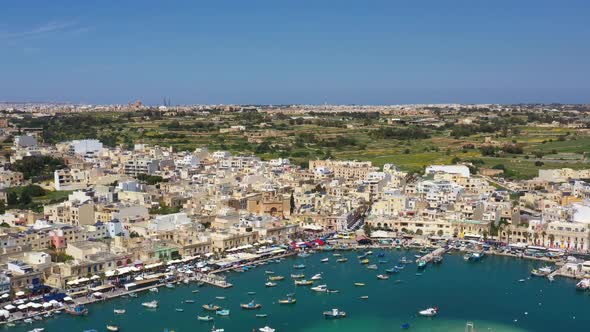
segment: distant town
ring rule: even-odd
[[[123,105],[80,105],[32,103],[0,103],[0,161],[0,293],[5,321],[31,318],[30,310],[61,310],[61,303],[89,303],[102,297],[184,280],[163,278],[167,266],[201,263],[192,281],[231,287],[216,271],[235,268],[244,263],[297,252],[299,244],[321,238],[341,247],[392,242],[391,246],[419,243],[428,246],[446,241],[463,241],[470,251],[490,245],[496,254],[558,262],[557,275],[582,279],[590,275],[590,263],[581,258],[590,250],[590,105],[410,105],[388,106],[324,105],[247,105],[145,106],[139,101]],[[50,293],[58,301],[45,308],[26,307],[26,302],[40,303]]]

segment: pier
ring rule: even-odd
[[[447,249],[440,247],[442,248],[437,248],[437,249],[417,259],[416,262],[420,261],[421,260],[425,261],[428,263],[429,263],[437,256],[441,256],[448,251],[447,250]]]

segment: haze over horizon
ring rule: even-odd
[[[138,99],[147,104],[159,104],[168,96],[174,104],[368,104],[485,103],[590,103],[590,43],[589,6],[586,1],[576,0],[566,2],[524,0],[516,2],[505,0],[484,3],[469,1],[426,1],[419,3],[400,1],[287,1],[214,1],[177,1],[170,3],[152,1],[100,2],[100,8],[84,1],[25,1],[3,5],[0,17],[0,74],[0,101],[37,101],[106,104],[123,104]]]

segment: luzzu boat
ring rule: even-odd
[[[213,304],[206,304],[202,306],[203,308],[204,309],[210,311],[216,311],[221,310],[221,307]]]
[[[302,279],[304,280],[297,280],[293,283],[297,286],[307,286],[313,284],[313,281],[309,280]]]
[[[246,304],[240,304],[240,307],[243,309],[250,310],[259,309],[263,306],[260,304],[256,303],[253,301],[250,302]]]
[[[304,269],[305,267],[305,265],[303,264],[297,264],[299,265],[294,265],[293,268],[296,269]]]
[[[296,299],[289,297],[286,299],[282,299],[278,300],[278,303],[281,304],[292,304],[296,303]]]

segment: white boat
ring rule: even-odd
[[[378,266],[374,264],[367,266],[367,269],[373,270],[377,270],[378,268]]]
[[[158,288],[157,287],[153,287],[149,289],[150,292],[154,292],[155,293],[159,292]]]
[[[275,332],[275,329],[272,328],[268,326],[266,326],[264,327],[259,329],[260,332]]]
[[[126,312],[126,310],[124,309],[115,309],[113,310],[115,314],[125,314]]]
[[[143,304],[141,305],[147,308],[153,309],[158,307],[158,301],[154,300],[153,301],[141,303]]]
[[[329,258],[325,258],[320,261],[323,263],[329,262]]]
[[[33,323],[33,320],[31,318],[27,318],[23,320],[24,323],[31,324]]]
[[[423,310],[419,311],[419,315],[421,316],[430,317],[436,316],[438,313],[438,308],[436,307],[434,308],[430,308]]]
[[[138,296],[136,293],[132,292],[133,293],[129,293],[129,297],[133,298],[137,298]]]
[[[342,318],[346,317],[346,312],[342,311],[341,311],[338,309],[333,309],[329,311],[325,311],[323,314],[327,319],[333,319]]]
[[[317,286],[313,287],[310,289],[316,292],[326,292],[327,290],[327,285],[319,285]]]
[[[311,276],[311,280],[318,280],[322,279],[322,275],[320,274],[315,274],[312,278]]]
[[[117,332],[119,331],[119,327],[114,325],[107,325],[106,328],[108,331]]]
[[[548,266],[545,266],[538,269],[533,269],[530,273],[534,276],[539,276],[541,277],[546,276],[552,273],[553,271],[553,269],[552,268]]]
[[[576,289],[579,290],[584,291],[589,289],[590,287],[590,279],[582,279],[581,281],[576,284]]]
[[[265,286],[268,287],[272,287],[277,286],[277,283],[272,282],[269,282],[265,283]]]
[[[43,328],[35,328],[29,331],[30,332],[42,332],[46,330]]]
[[[167,282],[166,287],[170,289],[175,288],[174,284],[170,283],[168,283]]]

